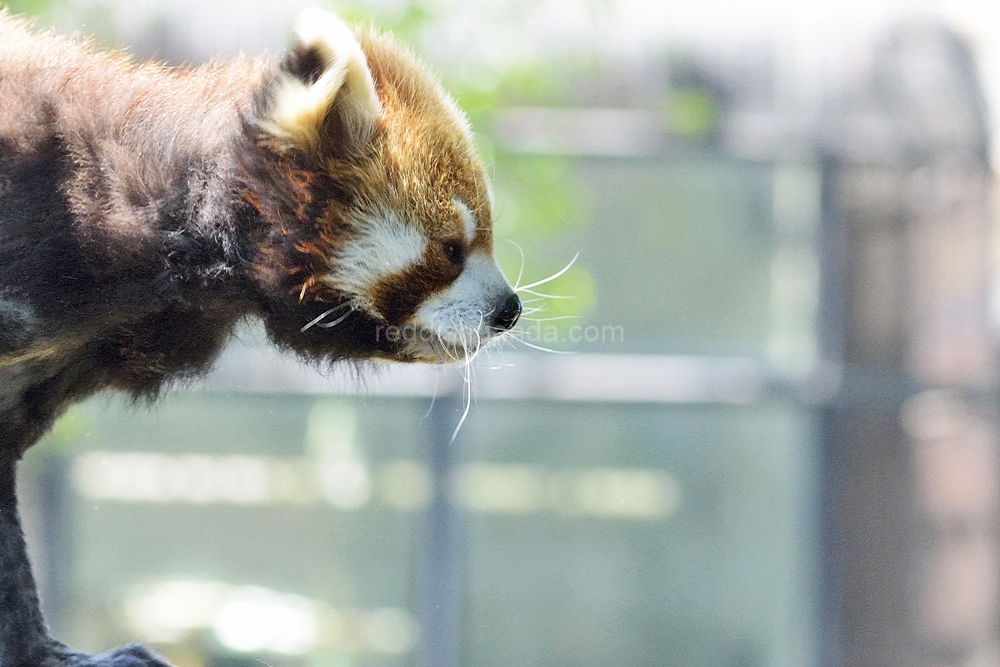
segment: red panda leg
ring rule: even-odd
[[[50,642],[41,612],[18,513],[15,489],[16,458],[8,455],[0,459],[0,667],[27,667],[31,665],[47,665],[46,658],[50,651]]]
[[[135,645],[126,646],[107,653],[91,656],[72,651],[49,636],[40,607],[18,512],[15,485],[17,459],[11,456],[0,457],[0,667],[172,667],[143,647]]]

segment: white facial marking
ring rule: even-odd
[[[338,252],[333,263],[335,268],[330,277],[331,285],[345,293],[362,297],[380,280],[416,265],[422,262],[427,241],[421,232],[405,224],[394,212],[362,219],[358,225],[359,231],[352,236],[351,241]]]
[[[431,332],[444,346],[473,351],[493,335],[489,323],[494,310],[503,295],[509,293],[510,287],[493,258],[489,254],[475,253],[467,258],[463,272],[449,287],[424,301],[414,315],[413,322],[419,328]],[[426,356],[433,356],[433,345],[423,341],[416,341],[424,343],[414,348],[413,352]]]
[[[454,204],[463,222],[466,242],[471,243],[477,231],[477,222],[470,208],[462,200],[455,199]]]

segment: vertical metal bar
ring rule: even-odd
[[[844,663],[843,624],[843,557],[839,522],[845,471],[840,433],[841,411],[838,396],[827,406],[818,410],[820,485],[819,545],[821,600],[819,615],[820,632],[818,664],[824,667],[841,667]],[[837,367],[842,367],[846,308],[847,263],[845,230],[837,198],[837,178],[839,161],[829,155],[820,159],[821,179],[821,206],[819,235],[821,276],[818,321],[820,360]]]
[[[417,654],[416,667],[459,667],[462,588],[461,556],[462,544],[460,519],[450,498],[455,460],[456,444],[452,442],[452,436],[461,408],[460,396],[451,395],[437,399],[429,415],[429,462],[434,484],[434,495],[427,514],[421,537],[421,551],[418,557],[417,582],[421,627],[421,641]]]
[[[41,467],[34,481],[38,485],[37,498],[40,505],[41,524],[39,533],[42,559],[36,566],[36,570],[42,573],[39,590],[42,610],[50,628],[57,636],[62,629],[63,617],[68,589],[68,574],[72,551],[68,546],[69,526],[68,488],[70,462],[65,454],[45,454]]]

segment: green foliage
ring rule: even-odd
[[[0,5],[7,8],[13,14],[40,15],[46,11],[55,4],[55,0],[4,0]]]
[[[82,445],[94,426],[92,415],[85,406],[77,405],[72,407],[56,421],[53,427],[49,432],[32,450],[36,453],[25,461],[38,466],[40,461],[49,457],[62,455],[77,449]]]
[[[60,446],[68,445],[80,441],[92,425],[88,415],[80,407],[74,407],[57,420],[48,436],[49,442]]]
[[[572,161],[560,156],[532,155],[510,155],[498,151],[495,158],[498,172],[496,179],[498,209],[495,213],[500,234],[504,236],[516,233],[526,239],[543,239],[557,237],[580,226],[586,213],[581,204],[581,196],[575,186]]]
[[[552,64],[541,62],[521,62],[510,66],[505,70],[502,82],[504,103],[510,105],[531,104],[541,106],[559,106],[565,104],[570,92],[566,83],[567,78],[562,76]]]
[[[701,88],[687,88],[674,91],[667,102],[666,113],[667,127],[673,132],[680,135],[693,138],[704,138],[711,134],[715,128],[718,116],[718,111],[716,101],[709,91]]]
[[[370,23],[377,25],[379,29],[389,32],[401,43],[413,47],[426,27],[439,15],[439,9],[432,0],[411,0],[390,9],[373,12],[370,3],[355,2],[337,2],[336,13],[349,23],[359,25]]]
[[[553,155],[518,155],[495,149],[490,153],[493,159],[495,211],[494,232],[497,258],[506,275],[521,285],[533,283],[557,272],[570,261],[575,253],[567,243],[567,239],[584,226],[589,217],[584,198],[574,172],[574,164],[569,157]],[[539,287],[537,291],[559,297],[547,300],[532,294],[522,294],[527,306],[543,308],[538,317],[582,316],[592,307],[595,297],[592,279],[585,268],[587,262],[584,257],[574,267],[558,278]]]

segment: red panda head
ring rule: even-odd
[[[260,276],[284,293],[266,320],[274,338],[295,349],[315,355],[360,356],[409,361],[444,362],[466,359],[490,339],[514,326],[522,305],[493,259],[491,197],[485,171],[475,152],[467,120],[422,64],[383,36],[372,32],[355,33],[333,15],[316,9],[302,15],[296,31],[296,43],[268,85],[255,125],[257,144],[269,153],[269,193],[259,188],[250,200],[278,232],[258,265]]]

